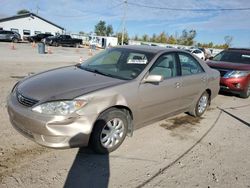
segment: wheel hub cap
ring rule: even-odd
[[[124,124],[122,120],[118,118],[115,118],[111,120],[107,122],[107,123],[104,127],[101,133],[100,138],[101,144],[106,148],[110,148],[118,144],[121,140],[124,134]]]
[[[208,101],[208,97],[206,96],[202,96],[199,101],[198,107],[198,111],[200,114],[204,112],[207,106]]]

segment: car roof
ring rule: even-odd
[[[185,52],[184,50],[181,50],[173,48],[168,48],[156,46],[140,45],[125,45],[123,46],[118,46],[114,47],[117,48],[128,49],[141,51],[154,53],[165,52],[163,51],[167,52],[171,52],[175,51],[176,53],[176,51]]]
[[[230,48],[225,51],[230,51],[241,52],[245,53],[250,54],[250,48]]]

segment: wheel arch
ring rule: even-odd
[[[94,124],[95,127],[96,123],[96,122],[102,114],[110,110],[115,109],[121,110],[125,112],[127,114],[128,124],[128,131],[127,135],[130,136],[134,135],[133,134],[134,127],[133,124],[133,114],[131,110],[128,106],[120,105],[113,105],[115,106],[111,106],[101,111],[98,116]]]
[[[205,91],[208,93],[209,97],[209,104],[210,106],[212,93],[211,89],[207,88]]]

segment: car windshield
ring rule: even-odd
[[[238,51],[224,51],[220,53],[213,58],[214,61],[222,61],[235,63],[250,64],[250,54],[249,52],[247,53],[242,52]]]
[[[85,70],[112,77],[125,80],[131,80],[135,78],[141,73],[151,60],[154,56],[156,54],[128,49],[111,48],[113,49],[108,49],[101,52],[91,58],[87,60],[79,66],[81,68]]]

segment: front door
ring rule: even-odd
[[[165,79],[161,82],[156,84],[154,83],[142,83],[139,87],[139,105],[140,113],[139,121],[143,123],[148,122],[154,119],[156,119],[175,111],[179,110],[180,107],[179,102],[180,93],[179,90],[181,82],[181,78],[179,74],[175,53],[168,53],[160,56],[149,71],[149,74],[154,75],[161,75]]]

